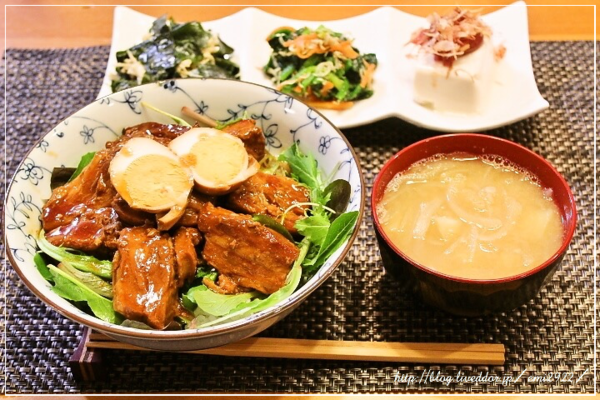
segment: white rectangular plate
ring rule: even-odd
[[[218,20],[202,22],[203,26],[217,34],[235,50],[233,60],[241,66],[241,80],[271,86],[271,81],[261,72],[268,59],[271,51],[265,39],[274,29],[283,26],[316,28],[320,23],[355,39],[354,45],[362,53],[375,53],[379,63],[374,76],[374,94],[371,98],[355,102],[353,107],[345,111],[318,110],[341,129],[358,126],[389,117],[396,117],[425,128],[447,132],[469,132],[486,130],[509,124],[533,115],[547,108],[549,103],[541,97],[537,87],[532,68],[528,37],[527,11],[525,2],[521,1],[481,17],[492,28],[494,43],[505,45],[507,52],[498,65],[488,107],[482,113],[465,115],[439,112],[420,106],[413,101],[414,60],[406,55],[415,51],[407,45],[413,31],[428,24],[425,19],[405,13],[390,7],[383,7],[356,17],[332,21],[305,21],[282,18],[254,8],[248,8]],[[103,83],[98,98],[110,94],[110,75],[115,72],[117,51],[126,49],[143,40],[155,18],[118,5],[115,9],[111,50]]]

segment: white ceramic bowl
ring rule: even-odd
[[[332,274],[347,253],[358,231],[363,213],[365,198],[364,182],[358,160],[346,138],[323,116],[303,103],[273,89],[250,83],[230,80],[205,79],[167,80],[159,84],[148,84],[101,98],[70,116],[41,138],[20,165],[10,184],[5,207],[5,240],[8,257],[19,276],[40,299],[68,318],[91,327],[121,341],[153,349],[178,351],[216,347],[251,336],[267,328],[287,315]],[[80,310],[71,303],[52,292],[50,284],[39,274],[33,262],[36,246],[35,238],[41,227],[40,215],[44,200],[50,197],[50,178],[52,169],[57,166],[76,166],[81,156],[87,152],[101,150],[106,142],[116,139],[124,128],[148,121],[172,123],[168,118],[142,106],[142,101],[179,117],[181,106],[188,106],[214,119],[223,120],[240,117],[245,112],[263,129],[270,153],[277,154],[297,142],[303,152],[312,152],[326,176],[348,180],[353,190],[347,211],[359,210],[359,218],[352,237],[330,257],[310,281],[281,303],[243,319],[212,327],[177,331],[154,331],[135,329],[107,323]]]

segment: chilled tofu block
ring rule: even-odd
[[[446,66],[440,61],[436,61],[431,53],[422,52],[418,58],[414,82],[413,101],[439,112],[465,113],[475,113],[482,112],[486,106],[493,80],[495,65],[493,45],[487,37],[480,48],[469,54],[457,58],[450,67]]]

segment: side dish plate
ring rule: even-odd
[[[269,59],[270,49],[265,39],[275,28],[282,26],[302,27],[307,26],[314,28],[321,24],[354,38],[354,44],[362,53],[376,53],[379,64],[374,76],[374,95],[369,99],[357,101],[351,109],[341,111],[319,110],[339,128],[348,128],[362,125],[390,117],[397,117],[420,127],[447,132],[481,131],[509,124],[531,116],[547,108],[549,104],[539,93],[533,72],[528,37],[527,11],[525,2],[520,1],[481,17],[494,31],[494,43],[504,45],[507,50],[503,59],[499,62],[489,104],[483,113],[464,115],[438,112],[416,104],[413,99],[414,60],[407,56],[416,50],[407,44],[414,30],[427,26],[426,20],[390,7],[383,7],[356,17],[332,21],[307,21],[282,18],[255,8],[248,8],[219,20],[201,22],[206,29],[210,29],[235,49],[233,60],[241,66],[241,80],[271,86],[271,81],[263,74],[262,67]],[[110,76],[115,70],[117,51],[129,48],[143,39],[155,18],[118,5],[115,9],[111,50],[103,83],[98,98],[110,94]],[[440,6],[440,13],[448,7]]]

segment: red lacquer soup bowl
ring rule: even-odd
[[[450,134],[422,140],[401,150],[386,163],[374,181],[371,204],[374,223],[383,263],[386,270],[399,279],[407,290],[413,290],[427,304],[457,315],[473,316],[510,311],[534,298],[547,280],[549,280],[560,264],[573,237],[576,225],[576,207],[573,195],[566,181],[550,163],[535,153],[514,142],[482,134]],[[496,155],[512,162],[536,176],[544,189],[551,189],[554,202],[558,207],[564,232],[561,246],[550,258],[523,273],[498,279],[472,279],[447,275],[434,270],[411,259],[396,245],[390,240],[383,230],[377,215],[376,209],[388,184],[395,175],[407,169],[416,162],[438,154],[450,154],[452,153],[468,153],[474,155]]]

